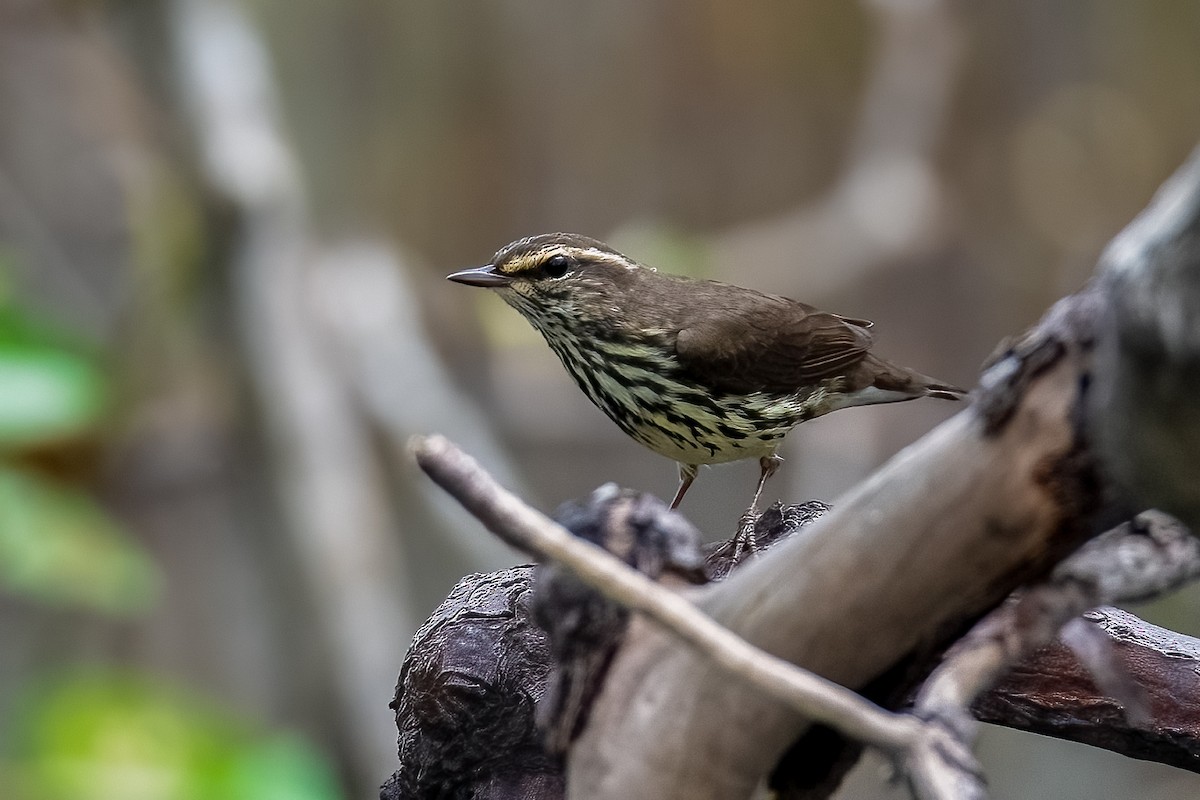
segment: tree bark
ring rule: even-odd
[[[1122,705],[1096,687],[1093,678],[1071,650],[1060,642],[1049,645],[1013,670],[975,704],[974,710],[980,720],[1096,746],[1135,758],[1167,764],[1200,773],[1200,699],[1195,692],[1200,664],[1200,640],[1155,626],[1119,609],[1107,607],[1087,613],[1086,617],[1101,626],[1115,650],[1120,669],[1150,697],[1150,715],[1142,721],[1129,721]]]

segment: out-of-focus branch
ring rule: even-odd
[[[1117,481],[1130,496],[1133,507],[1155,507],[1174,515],[1194,530],[1200,530],[1200,498],[1195,477],[1200,469],[1200,305],[1200,152],[1198,148],[1180,170],[1161,188],[1149,207],[1110,244],[1102,257],[1100,281],[1109,300],[1107,318],[1099,331],[1098,357],[1105,368],[1098,372],[1091,412],[1097,436]]]
[[[379,632],[416,624],[403,589],[403,560],[382,474],[354,399],[329,358],[308,305],[308,274],[312,249],[302,177],[283,128],[265,46],[239,6],[230,0],[172,0],[169,13],[182,91],[196,129],[205,177],[239,215],[232,267],[237,314],[272,451],[275,483],[292,542],[317,615],[316,635],[323,643],[351,758],[360,777],[383,774],[394,757],[389,740],[379,735],[388,717],[378,698],[386,696],[393,681],[392,668],[402,657],[402,642]]]
[[[312,308],[329,337],[342,378],[354,389],[368,415],[382,429],[395,451],[405,455],[399,461],[407,466],[407,442],[411,436],[431,430],[450,430],[506,484],[524,490],[516,468],[481,412],[456,386],[433,349],[422,326],[413,289],[406,277],[414,272],[411,260],[382,243],[360,241],[324,248],[315,256],[312,274]],[[513,553],[493,538],[473,535],[468,515],[442,492],[422,480],[415,483],[440,520],[439,528],[470,561],[472,569],[493,569],[511,563]]]
[[[393,666],[402,659],[403,636],[380,635],[382,631],[414,630],[417,622],[405,590],[412,585],[392,507],[388,477],[371,439],[380,430],[397,451],[412,433],[438,426],[457,430],[510,482],[516,474],[480,411],[462,397],[432,351],[405,279],[408,268],[386,244],[362,241],[326,247],[310,229],[303,177],[283,123],[263,41],[235,2],[228,0],[176,0],[170,5],[185,96],[193,116],[207,177],[241,217],[233,271],[241,329],[271,443],[278,493],[317,611],[351,739],[350,752],[362,777],[384,775],[395,756],[386,738],[378,735],[385,712],[379,702],[394,686]],[[473,570],[511,563],[512,553],[494,540],[471,536],[462,510],[422,481],[419,488]]]
[[[874,15],[879,38],[845,168],[833,186],[818,200],[772,219],[751,223],[723,233],[712,243],[713,259],[729,274],[745,274],[752,264],[787,273],[795,268],[796,253],[804,253],[806,291],[818,298],[862,281],[867,273],[934,247],[942,234],[946,197],[933,164],[958,76],[963,37],[951,3],[938,0],[911,3],[906,0],[875,0],[864,4]]]

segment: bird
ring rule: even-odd
[[[667,274],[633,260],[600,241],[580,234],[559,232],[520,238],[500,248],[486,265],[448,274],[448,281],[493,290],[540,333],[584,394],[631,438],[678,464],[680,482],[670,508],[678,508],[701,466],[757,458],[761,471],[750,507],[742,519],[752,524],[764,484],[783,462],[776,453],[786,434],[799,424],[838,409],[928,397],[959,401],[966,391],[872,354],[871,321],[825,312],[798,301],[723,282]]]

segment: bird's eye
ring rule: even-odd
[[[545,261],[542,265],[542,270],[548,277],[555,278],[559,278],[564,276],[570,268],[570,259],[564,255],[554,255]]]

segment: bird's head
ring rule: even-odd
[[[650,270],[597,240],[577,234],[551,233],[516,240],[501,248],[485,266],[463,270],[447,276],[451,281],[494,289],[510,304],[539,327],[551,315],[560,316],[573,315],[618,301],[622,289],[636,273]]]

